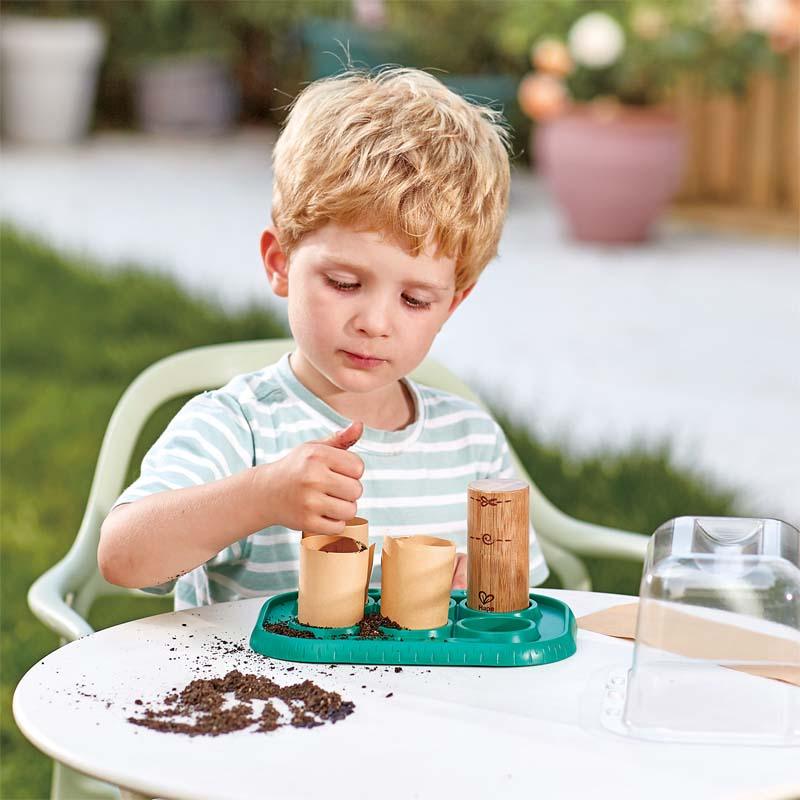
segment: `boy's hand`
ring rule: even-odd
[[[467,555],[462,553],[456,553],[453,577],[451,589],[467,589]]]
[[[344,532],[345,523],[357,514],[356,502],[364,492],[359,480],[364,472],[363,460],[348,450],[363,434],[363,422],[354,422],[347,428],[323,440],[307,442],[293,449],[288,455],[276,462],[255,468],[263,476],[261,498],[264,492],[270,497],[270,523],[316,534],[340,534]]]

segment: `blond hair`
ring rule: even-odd
[[[414,257],[433,244],[438,254],[456,259],[456,290],[472,285],[496,251],[507,206],[510,176],[506,133],[500,112],[474,104],[455,94],[433,76],[415,69],[394,68],[375,73],[355,71],[311,83],[296,99],[273,153],[274,178],[273,217],[282,246],[289,253],[304,235],[332,222],[387,233]]]

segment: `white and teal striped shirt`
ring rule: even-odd
[[[416,406],[415,421],[399,432],[366,428],[360,440],[350,449],[364,461],[363,494],[358,503],[358,514],[369,520],[369,534],[376,544],[374,581],[379,581],[380,547],[384,535],[426,534],[449,539],[465,551],[466,535],[467,484],[474,479],[514,476],[504,432],[486,411],[458,396],[407,381]],[[140,477],[118,498],[116,506],[162,491],[198,485],[225,477],[254,465],[277,461],[305,441],[326,438],[350,423],[310,391],[294,375],[286,355],[277,364],[234,378],[223,388],[194,397],[179,412],[144,458]],[[217,556],[177,580],[175,607],[183,608],[297,589],[300,533],[277,525],[253,533],[223,550]],[[540,584],[549,572],[532,528],[530,534],[530,585]],[[174,581],[146,590],[163,595],[176,587]]]

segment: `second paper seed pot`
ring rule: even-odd
[[[451,541],[429,536],[414,536],[410,537],[386,537],[383,545],[381,567],[381,613],[406,629],[433,629],[447,624],[450,595],[455,558],[455,546]]]

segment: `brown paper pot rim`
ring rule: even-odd
[[[369,544],[369,522],[364,518],[356,516],[345,522],[345,529],[343,535],[357,540],[365,544]]]
[[[415,535],[398,537],[387,536],[385,539],[401,546],[416,546],[451,547],[455,550],[455,545],[452,541],[437,537],[426,535]]]

